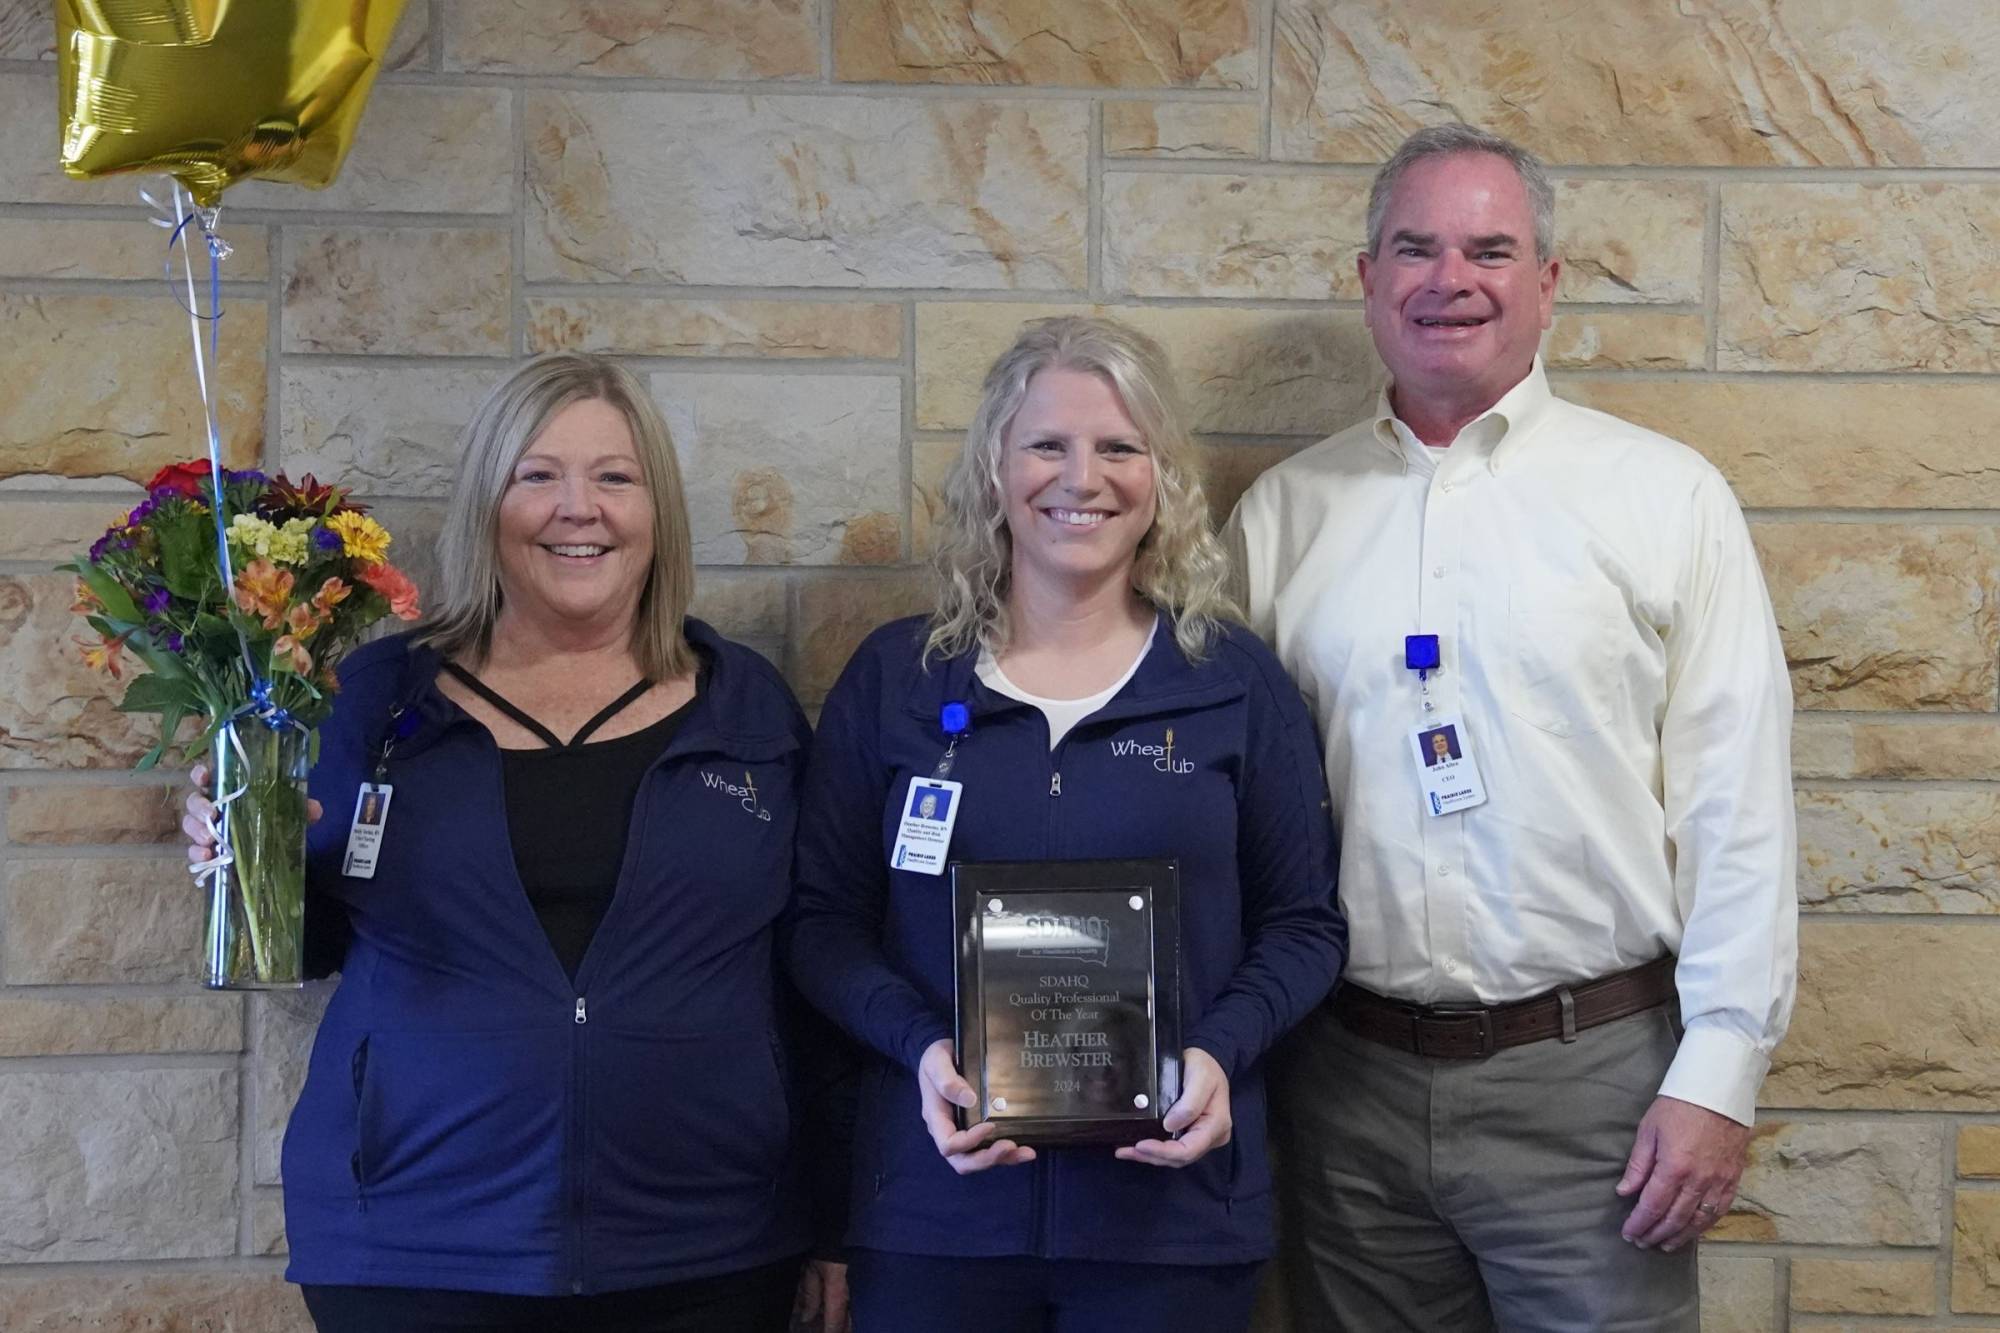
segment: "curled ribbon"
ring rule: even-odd
[[[229,549],[219,426],[209,372],[210,364],[219,362],[219,332],[222,315],[221,264],[233,251],[215,229],[219,209],[199,206],[177,180],[171,197],[172,211],[143,189],[140,196],[154,210],[154,224],[170,231],[164,270],[170,293],[188,316],[196,381],[203,409],[218,564],[226,597],[233,600],[235,584]],[[273,682],[260,670],[240,625],[237,638],[251,682],[250,699],[217,730],[220,743],[234,748],[239,773],[248,773],[249,762],[233,725],[238,718],[252,717],[273,730],[303,726],[273,698]],[[220,899],[230,891],[225,872],[235,861],[226,811],[249,787],[241,781],[234,790],[215,796],[215,812],[205,820],[215,854],[189,866],[197,881],[212,874],[211,892]],[[199,231],[208,259],[208,307],[205,314],[200,307],[188,233],[191,227]],[[178,249],[185,300],[176,285],[174,258]],[[222,910],[226,918],[226,902],[215,905]]]

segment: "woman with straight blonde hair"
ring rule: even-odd
[[[774,924],[789,894],[796,792],[810,732],[786,687],[766,661],[687,615],[694,570],[681,480],[665,422],[634,378],[602,357],[562,354],[529,361],[491,390],[467,426],[441,544],[442,586],[418,628],[350,654],[309,786],[328,812],[309,838],[310,896],[334,929],[341,980],[324,1017],[283,1147],[290,1276],[325,1333],[477,1329],[526,1333],[781,1333],[809,1239],[786,1037],[773,956]],[[808,1287],[833,1294],[828,1327],[844,1322],[838,1270],[814,1268]],[[187,825],[195,856],[206,853],[208,805],[192,797]],[[367,838],[350,833],[364,804],[377,818]]]
[[[1109,320],[1068,317],[1030,323],[993,366],[945,496],[935,613],[882,627],[859,648],[825,705],[803,796],[796,896],[787,928],[789,966],[808,998],[875,1052],[873,1077],[862,1080],[849,1243],[857,1330],[976,1328],[992,1333],[1103,1333],[1164,1328],[1243,1329],[1258,1266],[1273,1250],[1270,1173],[1265,1159],[1262,1054],[1333,985],[1345,953],[1318,750],[1302,701],[1268,650],[1233,619],[1192,449],[1164,353],[1142,334]],[[1020,1144],[991,1118],[960,1129],[954,1117],[979,1101],[956,1061],[952,1031],[955,939],[950,890],[936,875],[950,864],[1169,858],[1180,864],[1181,1088],[1156,1135],[1117,1148]],[[910,860],[915,821],[941,823],[946,852]]]

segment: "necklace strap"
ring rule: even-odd
[[[578,746],[605,723],[648,691],[653,683],[649,680],[641,680],[602,709],[581,727],[566,744],[542,723],[511,702],[457,663],[447,661],[442,664],[444,670],[486,702],[533,734],[549,748],[562,749]]]
[[[581,744],[602,725],[642,696],[651,688],[652,682],[642,678],[623,694],[608,704],[581,727],[570,740],[569,745],[573,747]]]

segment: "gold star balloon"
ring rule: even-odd
[[[249,177],[322,187],[339,172],[404,0],[56,0],[63,171],[84,180],[120,172],[164,172],[182,180],[199,206],[213,209],[226,187]]]

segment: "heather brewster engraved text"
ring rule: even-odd
[[[1179,1074],[1177,872],[1171,861],[955,864],[952,869],[958,933],[958,1040],[961,1068],[981,1098],[964,1122],[993,1118],[1008,1138],[1027,1143],[1130,1142],[1160,1134],[1159,1119],[1176,1094]]]

